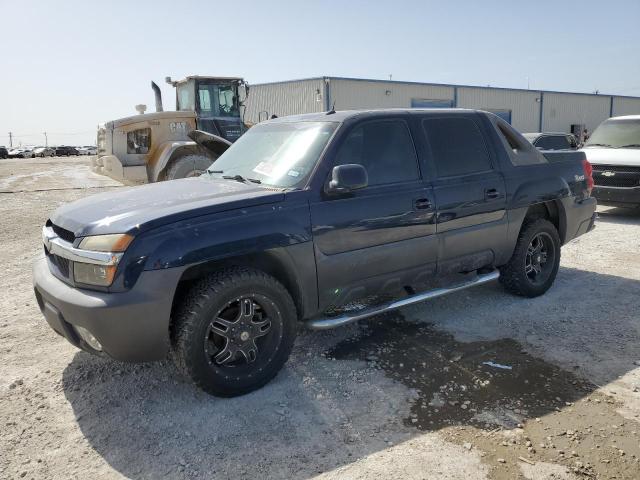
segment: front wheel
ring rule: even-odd
[[[526,297],[534,297],[544,294],[551,286],[556,278],[559,267],[561,242],[556,227],[546,219],[539,219],[525,222],[520,232],[513,255],[507,264],[500,268],[501,274],[500,280],[509,292]]]
[[[261,387],[275,377],[289,357],[296,336],[297,316],[293,301],[287,290],[274,278],[261,271],[247,268],[236,267],[222,270],[200,280],[194,285],[176,311],[172,331],[172,355],[178,368],[193,380],[195,384],[210,394],[228,397],[245,394]]]
[[[212,159],[211,159],[202,155],[193,154],[195,155],[186,155],[173,160],[167,169],[164,178],[166,180],[194,177],[202,175],[212,163]]]

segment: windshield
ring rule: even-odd
[[[593,146],[607,146],[615,148],[621,148],[629,146],[640,148],[640,119],[612,119],[604,122],[595,130],[584,146],[586,147]]]
[[[199,112],[202,117],[224,117],[239,116],[238,99],[235,85],[231,84],[216,84],[199,82],[198,87],[198,92]]]
[[[211,175],[230,177],[239,175],[246,179],[253,179],[265,184],[284,188],[297,187],[303,185],[337,126],[334,122],[294,122],[290,123],[265,123],[254,126],[230,147],[208,170]]]

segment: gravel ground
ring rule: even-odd
[[[261,390],[237,399],[220,399],[204,395],[181,377],[169,362],[137,365],[122,364],[79,352],[46,326],[31,291],[31,261],[41,251],[40,228],[51,211],[61,204],[100,191],[117,190],[119,184],[90,172],[87,159],[0,160],[0,216],[2,220],[0,260],[4,266],[0,279],[0,478],[322,478],[499,479],[640,478],[640,212],[601,208],[597,230],[565,246],[557,283],[544,297],[528,300],[507,295],[498,284],[487,285],[331,332],[301,332],[288,365],[274,381]]]

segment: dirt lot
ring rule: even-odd
[[[237,399],[217,399],[202,393],[180,377],[169,362],[128,366],[79,352],[47,327],[37,307],[31,287],[31,261],[41,252],[40,230],[49,213],[59,205],[93,193],[120,188],[117,183],[91,173],[86,159],[0,160],[1,275],[0,344],[0,478],[286,478],[533,479],[592,478],[639,479],[640,470],[640,213],[601,207],[597,230],[565,246],[557,284],[542,298],[527,300],[507,295],[497,283],[483,286],[332,332],[301,332],[290,362],[273,383],[254,393]]]

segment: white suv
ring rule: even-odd
[[[640,207],[640,115],[613,117],[600,124],[585,144],[582,150],[593,167],[593,175],[595,186],[592,194],[596,197],[600,204],[629,207]]]

